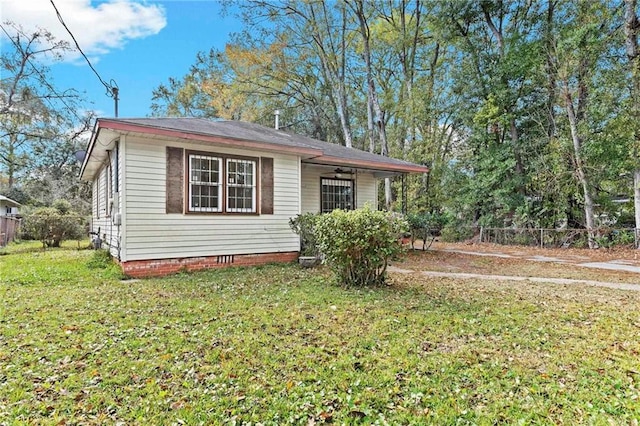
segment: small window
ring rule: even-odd
[[[217,157],[197,155],[189,155],[189,168],[190,172],[189,185],[189,210],[197,212],[218,212],[222,211],[221,200],[222,202],[222,159]]]
[[[354,206],[353,187],[353,181],[351,180],[328,178],[321,178],[321,213],[328,213],[336,209],[353,210]]]
[[[100,175],[99,173],[93,184],[93,194],[95,202],[94,204],[95,210],[95,214],[93,215],[97,218],[101,217],[100,216],[100,193],[99,189],[100,187],[99,183],[100,179]]]
[[[111,167],[112,171],[111,190],[112,194],[119,193],[119,142],[116,143],[111,155]]]
[[[252,213],[256,211],[256,162],[250,160],[226,159],[227,173],[227,212],[233,212]]]

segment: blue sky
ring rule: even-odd
[[[112,2],[81,0],[53,0],[64,20],[102,78],[106,83],[114,79],[120,89],[119,117],[143,117],[150,114],[152,90],[172,77],[181,77],[187,73],[199,51],[207,51],[213,47],[221,49],[230,39],[230,33],[241,31],[241,23],[231,14],[221,18],[221,4],[214,0],[193,1],[189,0],[130,2]],[[101,117],[112,117],[114,113],[114,101],[105,94],[105,88],[83,59],[72,53],[64,62],[51,65],[50,72],[53,84],[60,90],[73,88],[83,93]],[[0,13],[3,21],[10,19],[28,28],[38,26],[48,29],[59,39],[67,39],[68,35],[57,18],[50,0],[28,0],[27,4],[33,4],[33,11],[24,6],[26,0],[2,0]]]

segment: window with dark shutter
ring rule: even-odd
[[[189,213],[274,214],[274,189],[273,158],[264,157],[260,158],[240,157],[197,151],[186,151],[181,148],[167,147],[166,208],[166,213]]]

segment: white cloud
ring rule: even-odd
[[[112,50],[122,48],[128,41],[157,34],[167,23],[164,8],[157,4],[143,3],[126,0],[115,0],[96,4],[88,0],[53,0],[64,21],[73,34],[83,51],[94,59]],[[59,40],[65,40],[74,46],[71,38],[58,19],[50,0],[0,0],[0,16],[2,22],[12,21],[28,31],[34,30],[39,27],[48,30]],[[72,52],[64,59],[73,60],[79,57],[79,52]]]

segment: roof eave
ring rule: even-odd
[[[95,123],[93,128],[91,137],[89,141],[83,162],[80,170],[79,175],[80,180],[83,180],[84,173],[90,157],[91,157],[99,129],[98,126],[100,121],[98,118]]]
[[[4,196],[2,196],[1,198],[0,196],[0,201],[4,201],[8,206],[13,207],[21,207],[22,205],[16,201]]]
[[[401,173],[428,173],[430,169],[428,167],[415,164],[405,164],[389,163],[377,161],[360,160],[338,157],[322,155],[306,161],[305,162],[313,164],[339,166],[345,166],[359,168],[365,168],[374,170],[387,171]]]

